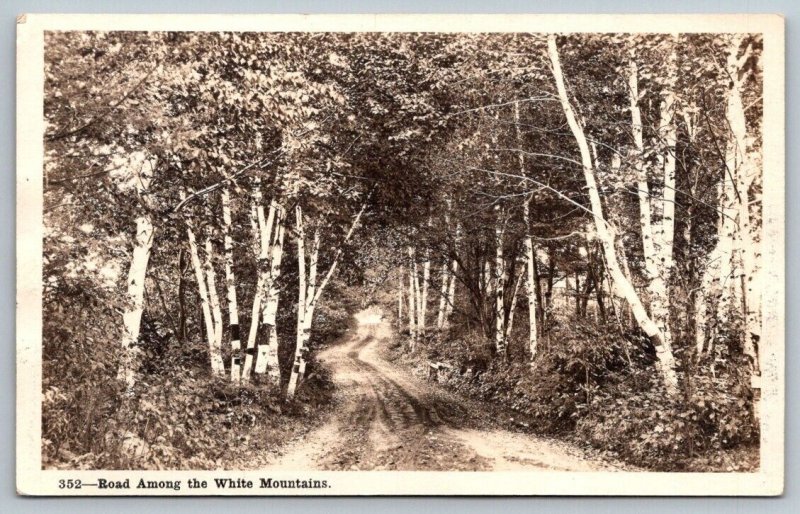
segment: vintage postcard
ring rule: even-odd
[[[781,495],[784,471],[784,20],[768,15],[33,15],[18,17],[17,108],[17,490],[32,495]]]

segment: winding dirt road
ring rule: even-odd
[[[304,470],[398,470],[471,471],[533,469],[584,471],[618,469],[613,465],[590,458],[579,449],[565,443],[487,426],[485,419],[473,414],[481,405],[455,396],[432,384],[420,381],[381,358],[378,350],[393,338],[390,324],[375,310],[364,310],[357,315],[358,327],[350,337],[320,354],[319,359],[332,371],[338,392],[337,404],[331,417],[321,426],[285,447],[268,465],[269,469]]]

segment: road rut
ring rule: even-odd
[[[562,442],[485,426],[470,412],[481,407],[446,392],[436,385],[418,380],[394,366],[380,356],[379,348],[390,343],[394,336],[390,325],[377,310],[367,309],[356,315],[358,323],[355,331],[341,343],[325,350],[317,357],[331,372],[338,391],[334,412],[324,424],[286,446],[268,465],[268,469],[317,470],[392,470],[473,471],[533,469],[575,471],[614,470],[615,466],[587,456],[578,448]]]

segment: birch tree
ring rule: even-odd
[[[228,305],[229,325],[229,334],[231,349],[231,361],[230,374],[232,382],[239,382],[241,378],[241,358],[239,354],[241,349],[238,308],[236,288],[236,279],[234,270],[233,247],[233,239],[231,233],[232,225],[230,192],[228,188],[224,188],[222,192],[223,226],[225,261],[225,280]]]
[[[122,352],[118,374],[118,378],[124,381],[129,391],[134,386],[137,367],[139,350],[137,345],[145,299],[145,280],[153,242],[154,232],[153,222],[148,212],[140,212],[135,219],[135,237],[130,266],[127,277],[127,303],[123,315]],[[140,152],[132,155],[121,163],[128,178],[120,184],[122,189],[132,189],[141,202],[145,203],[149,185],[152,180],[155,162]]]
[[[756,398],[754,406],[755,416],[759,415],[760,366],[758,352],[761,318],[761,293],[758,242],[753,230],[751,221],[752,189],[754,178],[759,175],[759,156],[749,132],[743,97],[747,81],[751,72],[752,42],[746,42],[740,33],[729,37],[723,76],[728,86],[724,89],[725,115],[728,130],[725,144],[724,167],[718,188],[719,206],[719,218],[716,244],[709,255],[707,267],[703,276],[701,293],[697,297],[696,345],[698,353],[710,350],[718,336],[718,327],[731,321],[731,312],[741,312],[744,323],[744,333],[741,342],[751,370],[751,380]]]
[[[654,196],[650,191],[646,166],[646,152],[643,134],[643,124],[639,103],[643,96],[639,90],[639,68],[634,47],[630,49],[628,84],[634,152],[632,158],[636,172],[640,214],[640,221],[651,314],[667,345],[671,347],[672,335],[670,324],[670,297],[668,287],[672,273],[674,260],[673,256],[675,219],[676,165],[675,153],[676,137],[675,117],[676,101],[674,86],[677,74],[677,56],[676,43],[670,40],[663,88],[659,111],[660,115],[657,133],[659,140],[656,144],[659,168],[663,171],[663,194],[657,201],[661,204],[662,214],[660,223],[654,224],[652,220],[652,200]]]
[[[678,391],[678,384],[673,353],[670,343],[664,336],[660,329],[648,314],[642,302],[626,274],[621,269],[615,247],[616,236],[610,223],[605,219],[589,146],[583,128],[574,111],[565,86],[555,35],[549,35],[548,40],[548,53],[560,102],[571,131],[577,142],[581,157],[581,163],[590,201],[591,212],[594,219],[596,232],[603,246],[607,269],[613,281],[613,293],[627,301],[639,326],[651,340],[656,350],[659,369],[668,394],[674,396]]]
[[[338,248],[337,248],[327,271],[319,282],[317,278],[321,240],[320,226],[315,226],[308,261],[306,255],[306,225],[304,220],[302,207],[298,205],[295,212],[295,233],[297,248],[298,270],[298,282],[297,325],[295,353],[286,396],[293,397],[300,380],[304,376],[306,369],[314,312],[341,259],[345,247],[358,227],[367,205],[365,202],[353,218],[349,228]]]

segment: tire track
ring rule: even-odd
[[[289,462],[297,470],[319,469],[328,470],[424,470],[467,471],[513,469],[544,470],[574,470],[615,469],[607,465],[589,460],[578,449],[563,443],[486,427],[485,419],[478,427],[465,427],[471,416],[481,406],[468,404],[453,395],[444,394],[434,385],[407,377],[378,355],[377,348],[394,337],[389,323],[383,320],[379,311],[367,309],[356,316],[359,321],[358,330],[339,345],[328,348],[319,355],[319,360],[332,370],[337,387],[338,410],[331,421],[310,434],[287,452],[275,465]]]

